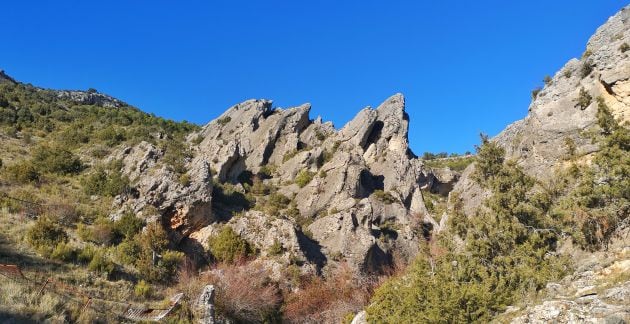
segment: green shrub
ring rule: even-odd
[[[544,84],[548,86],[552,84],[553,80],[552,79],[549,75],[546,75],[543,80]]]
[[[280,193],[274,192],[267,197],[267,204],[268,204],[275,207],[279,209],[283,209],[287,207],[291,202],[291,201],[292,200]]]
[[[162,161],[174,172],[181,175],[187,173],[186,164],[189,159],[193,157],[192,151],[190,149],[181,139],[175,139],[166,141],[163,148],[165,151]]]
[[[163,280],[170,280],[174,278],[177,274],[178,270],[184,259],[184,253],[177,251],[168,250],[163,252],[161,258],[158,263],[158,268],[161,268]]]
[[[598,123],[602,130],[602,136],[598,138],[600,149],[594,156],[592,165],[580,167],[574,166],[567,171],[567,175],[563,177],[566,190],[558,201],[552,204],[552,215],[561,221],[564,230],[570,233],[575,243],[585,249],[596,250],[606,246],[621,224],[627,222],[630,211],[630,157],[630,131],[626,128],[618,125],[603,100],[598,99]]]
[[[181,174],[178,178],[179,183],[183,186],[185,187],[189,186],[191,182],[191,178],[189,174],[185,173],[183,174]]]
[[[151,223],[146,226],[145,230],[135,236],[133,241],[127,240],[120,244],[117,251],[122,262],[127,263],[133,263],[136,268],[143,278],[150,282],[168,282],[175,275],[179,265],[183,259],[183,253],[167,250],[169,242],[168,235],[160,223]]]
[[[291,150],[283,155],[283,162],[286,162],[291,159],[301,151],[298,150]]]
[[[152,286],[149,284],[144,280],[140,280],[135,286],[134,289],[134,293],[136,297],[140,297],[146,299],[150,298],[152,296],[153,292]]]
[[[485,184],[487,179],[493,178],[502,169],[504,160],[504,149],[498,146],[495,142],[491,142],[486,135],[481,134],[481,139],[482,145],[477,148],[477,161],[474,172],[472,176],[474,180],[481,184]]]
[[[217,123],[221,125],[221,126],[225,126],[227,124],[231,121],[231,117],[229,116],[225,116],[225,117],[217,119]]]
[[[231,227],[224,225],[217,235],[213,236],[209,239],[208,244],[210,251],[216,260],[222,262],[233,262],[241,258],[244,258],[254,253],[249,243],[233,231]]]
[[[603,135],[610,135],[615,129],[619,127],[604,100],[600,95],[597,99],[598,105],[597,118],[598,124],[602,130]]]
[[[570,79],[572,75],[572,71],[568,69],[567,69],[563,72],[563,76],[568,79],[569,77]]]
[[[112,147],[121,143],[126,140],[126,135],[124,130],[112,125],[104,128],[97,133],[97,138],[102,141],[108,146]]]
[[[92,259],[88,265],[88,270],[109,276],[115,269],[115,264],[107,257],[103,251],[99,250],[93,255]]]
[[[124,239],[116,248],[116,253],[118,260],[124,264],[129,265],[133,265],[141,258],[142,254],[142,248],[137,240],[131,239]]]
[[[584,60],[580,71],[581,75],[581,78],[584,78],[591,74],[592,70],[593,72],[593,67],[590,61],[588,60]]]
[[[396,202],[397,201],[395,197],[388,192],[382,191],[384,190],[375,190],[373,193],[374,197],[380,201],[386,204],[391,204]]]
[[[330,151],[326,149],[324,150],[323,150],[321,155],[318,157],[317,162],[318,167],[322,167],[324,165],[328,162],[331,161],[334,156],[335,152],[334,151]]]
[[[257,196],[261,196],[268,195],[272,190],[272,188],[268,185],[264,184],[264,182],[258,177],[254,177],[252,181],[253,181],[253,183],[250,189],[251,193]]]
[[[277,166],[268,164],[261,167],[260,168],[258,174],[262,179],[267,179],[272,178],[277,169]]]
[[[57,244],[57,245],[54,249],[51,254],[51,258],[57,260],[68,262],[74,261],[76,259],[77,253],[76,249],[74,249],[70,244],[63,242],[61,242]]]
[[[79,224],[77,231],[78,235],[83,241],[90,242],[105,246],[112,244],[118,241],[119,237],[115,229],[113,222],[107,218],[103,217],[96,220],[96,222],[92,225]]]
[[[195,145],[199,145],[204,139],[205,138],[201,135],[197,135],[192,141],[193,144]]]
[[[26,240],[42,254],[45,256],[49,256],[53,251],[53,250],[59,243],[63,243],[67,241],[68,237],[65,231],[58,225],[46,217],[40,217],[29,229],[26,235]]]
[[[116,232],[120,234],[123,238],[129,239],[133,238],[136,234],[140,232],[145,225],[145,221],[140,218],[136,217],[133,213],[128,211],[123,214],[114,224],[114,228]]]
[[[268,252],[269,255],[274,256],[281,255],[284,251],[284,249],[282,245],[279,240],[275,239],[273,245],[269,247]]]
[[[84,128],[79,125],[75,125],[71,124],[71,125],[59,133],[58,138],[59,141],[68,147],[75,147],[84,144],[88,143],[90,139],[90,131]]]
[[[303,169],[296,175],[295,179],[295,183],[301,188],[305,186],[309,183],[310,183],[314,176],[314,173],[309,171],[305,169]]]
[[[425,162],[425,165],[430,168],[442,168],[446,167],[452,170],[457,171],[462,171],[469,165],[475,161],[475,156],[464,156],[462,157],[453,158],[445,159],[439,159],[429,160]]]
[[[628,44],[624,42],[624,43],[620,45],[619,50],[623,53],[624,53],[629,50],[630,50],[630,45],[628,45]]]
[[[7,103],[7,107],[1,107],[0,110],[0,124],[8,125],[12,125],[16,122],[17,118],[17,116],[15,110],[10,107],[8,107],[8,101]]]
[[[108,171],[101,167],[98,167],[82,180],[82,184],[84,192],[89,195],[100,195],[113,197],[119,195],[129,188],[129,179],[120,172],[116,170]]]
[[[320,142],[325,140],[327,136],[327,135],[319,130],[315,130],[315,136]]]
[[[83,169],[83,165],[79,158],[65,148],[58,146],[40,146],[34,150],[32,161],[35,167],[43,172],[47,172],[64,175],[69,174],[74,174],[78,173]]]
[[[213,201],[223,205],[229,208],[234,208],[238,210],[248,209],[255,205],[255,199],[252,194],[243,194],[237,190],[233,184],[229,183],[225,183],[215,182],[213,188]]]
[[[7,166],[4,171],[8,179],[17,183],[24,184],[31,183],[35,183],[39,182],[41,175],[35,167],[30,161],[22,161],[15,164]]]
[[[167,248],[169,242],[168,235],[160,223],[155,222],[147,225],[145,230],[141,232],[138,237],[138,241],[143,251],[153,251],[159,254]]]
[[[578,98],[577,106],[582,110],[586,109],[591,103],[592,101],[592,96],[582,87],[580,90]]]
[[[402,276],[391,279],[377,289],[367,310],[369,322],[405,323],[410,322],[431,323],[435,322],[460,323],[489,322],[495,315],[504,311],[507,306],[534,294],[545,286],[548,281],[562,277],[568,269],[568,260],[554,253],[559,236],[554,218],[549,216],[543,199],[532,191],[535,181],[527,175],[513,162],[504,163],[504,151],[484,136],[481,146],[477,148],[478,158],[475,177],[481,186],[490,190],[492,194],[484,203],[486,208],[479,210],[474,217],[469,218],[461,213],[461,205],[454,201],[455,219],[449,221],[451,230],[464,240],[459,249],[453,248],[451,235],[447,232],[435,242],[442,251],[438,254],[431,254],[428,245],[423,246],[419,256]],[[457,222],[458,226],[453,228],[453,222]]]
[[[84,264],[89,264],[92,260],[96,252],[96,251],[92,246],[88,245],[86,247],[82,249],[77,252],[77,261]]]
[[[448,153],[446,152],[435,153],[429,152],[424,152],[422,156],[422,159],[426,161],[430,160],[447,158],[448,157]]]
[[[575,157],[577,148],[575,142],[572,138],[568,137],[565,137],[564,142],[567,152],[567,158],[569,159]]]

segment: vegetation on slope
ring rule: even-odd
[[[377,322],[487,322],[508,306],[533,297],[547,282],[562,277],[570,268],[569,260],[556,252],[557,243],[564,236],[568,235],[583,248],[591,250],[602,248],[621,225],[628,222],[630,207],[630,135],[627,127],[619,126],[600,97],[598,115],[599,133],[593,136],[600,144],[600,149],[595,155],[591,164],[580,164],[574,156],[569,167],[560,171],[558,181],[541,182],[528,176],[512,161],[504,161],[504,150],[482,136],[482,145],[478,147],[474,178],[481,186],[491,191],[492,195],[474,217],[469,218],[464,215],[457,197],[450,197],[454,201],[448,232],[427,242],[424,250],[404,275],[390,280],[378,289],[367,311],[370,320]]]
[[[503,150],[484,137],[478,151],[476,173],[480,185],[492,190],[494,194],[486,203],[487,210],[480,210],[474,218],[466,218],[459,209],[453,212],[457,215],[450,220],[452,225],[457,224],[456,230],[437,241],[429,242],[425,252],[413,264],[406,275],[388,282],[378,289],[368,312],[370,318],[377,321],[410,323],[415,321],[428,322],[486,322],[517,299],[532,293],[543,287],[548,280],[561,276],[567,268],[566,259],[549,255],[559,237],[552,231],[544,230],[550,221],[545,214],[546,210],[530,192],[535,182],[513,163],[503,163]],[[458,236],[464,241],[461,247],[453,246],[452,236]]]
[[[163,285],[173,278],[184,259],[182,253],[172,250],[167,234],[159,224],[152,224],[142,233],[145,222],[129,212],[114,222],[109,217],[113,197],[130,188],[130,180],[122,174],[120,161],[104,159],[122,148],[146,141],[172,151],[173,159],[165,161],[174,169],[181,168],[180,151],[186,151],[184,137],[199,127],[185,122],[173,122],[144,113],[130,106],[108,107],[81,104],[58,96],[56,92],[14,82],[0,82],[0,207],[3,213],[2,226],[6,226],[15,218],[34,217],[36,221],[26,221],[27,227],[22,231],[15,229],[5,239],[12,252],[25,256],[28,251],[36,251],[39,257],[66,265],[64,281],[87,287],[94,286],[85,277],[85,272],[104,280],[103,288],[121,280],[129,287],[144,279],[143,285]],[[76,321],[81,313],[70,307],[57,306],[53,313],[43,305],[33,304],[28,313],[43,320],[57,315],[67,321]],[[24,258],[7,259],[8,252],[0,255],[0,263],[15,263],[25,266]],[[40,274],[34,271],[30,276],[57,275],[54,271]],[[32,288],[22,286],[25,294]],[[142,293],[139,298],[150,295]]]

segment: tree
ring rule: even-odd
[[[65,148],[58,146],[48,146],[44,145],[36,148],[33,154],[33,165],[42,171],[64,175],[69,174],[74,174],[78,173],[83,169],[83,165],[79,158]]]
[[[446,232],[436,241],[430,241],[404,276],[389,280],[376,291],[371,304],[367,309],[369,322],[399,322],[404,323],[427,322],[482,323],[489,322],[492,317],[523,296],[543,288],[548,281],[562,276],[568,267],[566,259],[553,254],[558,236],[554,223],[547,213],[548,205],[540,203],[541,198],[531,190],[536,182],[524,173],[514,162],[504,162],[504,152],[495,144],[482,135],[482,145],[477,148],[478,158],[474,179],[493,194],[484,202],[486,208],[479,210],[474,217],[468,218],[458,210],[453,211],[456,216],[451,222],[451,233]],[[451,245],[453,233],[463,239],[462,249],[454,250]],[[439,254],[433,253],[428,244],[437,244],[444,252]]]
[[[29,243],[45,256],[49,256],[53,251],[54,248],[60,243],[67,241],[68,237],[66,233],[62,228],[47,217],[40,217],[29,229],[26,235],[26,241]]]
[[[481,146],[476,146],[477,156],[477,161],[475,165],[475,169],[473,175],[473,179],[475,180],[483,186],[486,184],[486,180],[491,178],[498,174],[502,167],[504,160],[505,151],[494,142],[490,141],[487,135],[481,133]]]

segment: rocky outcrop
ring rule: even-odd
[[[541,177],[550,175],[556,165],[568,156],[566,140],[570,139],[575,142],[578,155],[586,155],[597,150],[597,146],[592,144],[587,132],[596,126],[597,103],[596,98],[601,96],[617,118],[622,122],[630,120],[630,99],[627,95],[630,72],[630,55],[621,49],[623,44],[630,44],[630,9],[625,8],[598,29],[588,42],[585,53],[581,59],[571,59],[537,95],[530,105],[528,117],[509,126],[494,139],[506,149],[507,157],[518,161],[529,174]]]
[[[551,78],[530,103],[528,116],[510,125],[493,139],[506,150],[506,158],[516,161],[528,174],[540,179],[550,178],[570,154],[567,142],[573,142],[575,146],[575,155],[587,157],[598,150],[598,146],[593,143],[589,133],[597,128],[597,116],[598,104],[596,98],[601,97],[617,119],[622,123],[630,122],[630,52],[624,51],[622,44],[630,44],[630,10],[627,6],[600,27],[590,39],[582,58],[571,60]],[[487,194],[469,178],[475,165],[471,165],[464,173],[454,189],[464,201],[464,208],[468,215],[479,206]]]
[[[584,163],[590,163],[591,155],[600,149],[588,133],[600,131],[597,121],[598,97],[606,104],[619,122],[628,126],[630,111],[629,85],[630,75],[630,57],[627,48],[630,43],[630,7],[626,7],[600,27],[588,42],[586,51],[581,59],[571,59],[545,86],[535,97],[529,107],[529,113],[525,118],[510,125],[492,140],[505,149],[507,159],[516,161],[528,175],[544,181],[553,178],[556,171],[568,165],[565,161],[570,155],[568,143],[575,143],[574,159]],[[559,282],[549,283],[540,296],[542,300],[534,305],[511,306],[506,313],[497,318],[496,322],[529,323],[555,322],[560,323],[624,323],[630,320],[630,284],[627,275],[630,271],[628,228],[621,226],[616,232],[617,238],[603,251],[591,253],[570,246],[567,239],[559,252],[572,258],[577,270]],[[461,199],[464,213],[473,218],[476,211],[483,207],[483,201],[491,194],[472,180],[474,163],[463,172],[452,193]]]
[[[162,150],[147,142],[142,142],[136,146],[124,149],[117,157],[123,164],[122,170],[130,179],[134,183],[133,190],[117,197],[114,203],[120,213],[130,210],[135,213],[146,218],[157,217],[177,234],[174,239],[178,240],[189,235],[194,231],[212,222],[211,202],[212,198],[212,182],[210,169],[207,163],[201,160],[194,160],[190,162],[187,174],[190,180],[186,182],[167,165],[161,161],[164,154]]]
[[[518,307],[510,307],[508,312],[497,318],[501,322],[509,322],[517,324],[545,322],[570,323],[624,323],[630,320],[630,280],[628,276],[630,272],[630,228],[619,230],[619,234],[610,245],[608,250],[594,253],[578,253],[570,247],[563,247],[564,251],[572,256],[578,266],[575,272],[558,282],[548,283],[542,294],[544,300],[534,305],[528,305],[522,309]]]
[[[199,132],[189,136],[187,141],[195,155],[187,163],[189,183],[181,184],[174,173],[161,163],[163,152],[150,144],[142,143],[121,153],[124,171],[135,183],[136,196],[119,196],[117,203],[120,209],[128,208],[140,213],[146,206],[154,206],[163,221],[181,238],[188,237],[202,245],[225,222],[262,252],[261,256],[286,265],[295,257],[320,268],[327,263],[346,260],[351,264],[366,271],[378,271],[389,264],[394,253],[409,257],[417,253],[423,218],[431,219],[423,203],[421,189],[438,177],[428,173],[409,149],[407,136],[409,119],[405,111],[404,96],[396,94],[374,109],[367,107],[338,132],[330,122],[309,119],[310,104],[286,109],[274,108],[269,100],[249,100],[231,107],[218,118],[205,125]],[[263,206],[270,196],[252,195],[254,186],[263,187],[266,193],[286,198],[271,216]],[[285,252],[279,256],[268,256],[265,251],[274,244],[277,239]],[[212,181],[222,184],[213,190]]]
[[[0,70],[0,83],[2,83],[6,82],[16,84],[17,82],[17,81],[5,73],[4,70]]]
[[[93,90],[84,91],[72,90],[60,90],[55,92],[56,96],[61,99],[69,100],[77,103],[78,104],[91,105],[95,105],[110,108],[119,108],[129,106],[125,102],[107,95],[99,93]]]

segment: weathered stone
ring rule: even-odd
[[[215,300],[214,302],[215,294],[215,289],[213,285],[208,285],[204,287],[204,288],[198,299],[197,304],[200,311],[202,315],[199,322],[202,324],[215,324]]]

